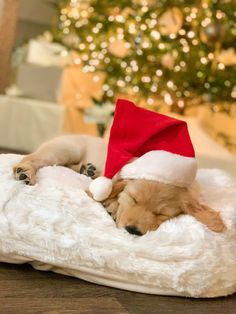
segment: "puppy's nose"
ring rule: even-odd
[[[131,234],[137,235],[141,236],[142,234],[138,229],[136,226],[130,225],[125,227],[126,231],[127,231]]]

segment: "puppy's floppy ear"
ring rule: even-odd
[[[215,232],[222,232],[226,228],[222,219],[220,216],[220,214],[207,206],[199,203],[196,199],[192,198],[190,198],[182,207],[184,213],[191,215],[194,217],[199,221],[204,224],[211,230]]]
[[[117,195],[123,191],[127,182],[126,180],[120,180],[116,182],[113,185],[112,191],[108,197],[107,199],[111,199],[116,197]]]

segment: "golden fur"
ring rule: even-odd
[[[112,191],[108,199],[103,202],[104,207],[112,216],[116,222],[117,227],[126,229],[130,233],[138,235],[144,235],[147,231],[157,229],[160,224],[165,221],[181,214],[187,214],[191,215],[204,224],[210,229],[216,232],[220,232],[224,230],[225,226],[219,214],[205,205],[199,203],[195,194],[190,189],[178,187],[173,185],[149,180],[136,179],[134,180],[122,180],[115,183]],[[82,166],[92,163],[95,169],[93,178],[103,174],[106,156],[107,144],[104,140],[90,136],[72,135],[57,138],[42,145],[39,149],[23,158],[22,161],[13,167],[13,172],[16,179],[32,185],[36,183],[36,173],[39,168],[52,165],[61,165],[69,167],[77,172],[81,172]]]
[[[144,234],[148,231],[157,229],[160,224],[165,221],[181,214],[187,214],[191,215],[204,224],[213,231],[220,232],[224,230],[224,224],[219,214],[208,207],[198,202],[196,198],[195,193],[186,188],[177,187],[172,185],[149,180],[137,179],[139,180],[126,180],[120,181],[115,184],[112,192],[108,199],[103,202],[104,205],[115,220],[118,227],[123,229],[123,227],[136,234]]]

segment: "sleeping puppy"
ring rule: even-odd
[[[108,212],[112,216],[116,223],[117,227],[124,228],[131,234],[142,235],[151,230],[156,230],[162,222],[175,217],[181,214],[187,214],[191,215],[204,224],[211,230],[217,232],[222,232],[225,227],[219,213],[204,205],[199,203],[195,194],[194,190],[154,181],[150,180],[134,179],[136,180],[123,180],[115,183],[111,194],[103,203]]]
[[[195,194],[192,190],[150,180],[135,179],[131,180],[122,180],[115,183],[112,191],[108,198],[102,202],[107,211],[111,214],[116,223],[117,227],[126,229],[129,233],[137,235],[142,235],[151,230],[156,230],[162,222],[182,214],[187,214],[191,215],[204,224],[211,230],[217,232],[223,231],[225,227],[223,222],[219,214],[205,205],[199,203]],[[39,168],[47,166],[60,165],[68,167],[93,179],[103,174],[107,151],[107,142],[103,139],[85,135],[66,135],[54,139],[42,145],[34,152],[24,157],[21,162],[13,167],[13,172],[15,179],[23,181],[27,184],[32,185],[36,184],[36,174]]]

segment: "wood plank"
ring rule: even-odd
[[[99,298],[8,298],[4,300],[1,300],[1,306],[0,313],[9,314],[15,313],[13,314],[47,313],[53,314],[64,313],[62,314],[71,313],[89,313],[103,314],[107,313],[111,314],[124,314],[129,313],[122,306],[115,298],[105,297]]]
[[[110,310],[112,306],[122,313],[141,314],[184,314],[232,314],[236,313],[236,294],[227,297],[208,299],[198,299],[150,295],[126,291],[107,287],[89,283],[79,279],[49,272],[42,272],[34,270],[29,264],[19,265],[0,263],[0,313],[22,314],[27,313],[48,313],[52,314],[61,313],[80,313],[77,308],[81,301],[83,305],[83,309],[82,313],[117,313]],[[94,306],[98,301],[99,305],[95,310]],[[90,307],[89,300],[93,300]],[[19,312],[17,306],[21,310]],[[32,312],[26,312],[32,310]]]
[[[131,313],[140,314],[146,313],[157,314],[184,314],[182,313],[191,314],[236,314],[236,294],[226,297],[207,299],[199,299],[179,297],[160,296],[140,294],[138,293],[133,293],[132,296],[126,293],[124,293],[117,296],[118,301]]]
[[[0,280],[0,298],[7,298],[11,297],[18,298],[23,298],[27,297],[30,298],[34,297],[43,298],[47,297],[50,298],[70,298],[87,297],[91,297],[98,298],[104,296],[114,296],[119,295],[119,290],[113,289],[106,287],[93,284],[77,279],[73,281],[68,278],[65,280],[60,280],[49,278],[45,280],[39,280],[31,278],[33,279],[17,280]]]

